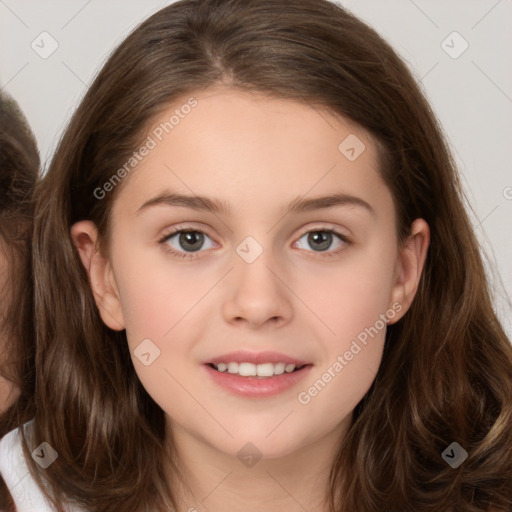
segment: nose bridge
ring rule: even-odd
[[[280,265],[274,256],[274,252],[270,243],[271,237],[258,236],[262,243],[256,239],[256,236],[250,235],[241,241],[235,249],[236,255],[232,277],[234,285],[228,295],[225,306],[225,313],[229,320],[243,318],[252,324],[260,324],[271,318],[278,318],[282,320],[291,317],[291,305],[284,277],[278,279]]]
[[[275,287],[279,283],[274,274],[278,265],[274,255],[271,244],[271,237],[268,236],[263,239],[263,235],[257,235],[261,243],[253,235],[249,235],[242,240],[235,249],[237,256],[235,260],[235,273],[238,289],[247,285],[255,292],[261,288]]]

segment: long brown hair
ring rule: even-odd
[[[4,337],[0,349],[0,375],[13,389],[17,396],[16,400],[7,404],[5,410],[0,411],[0,437],[33,417],[35,410],[33,401],[35,380],[35,352],[33,322],[33,294],[31,264],[31,248],[33,213],[33,194],[39,167],[39,156],[36,142],[24,115],[13,98],[2,92],[0,96],[0,246],[1,252],[0,257],[5,258],[7,271],[5,290],[0,288],[0,332]],[[0,479],[0,509],[4,510],[10,502],[3,483]]]
[[[37,408],[32,437],[23,442],[28,465],[35,478],[46,481],[60,507],[65,497],[100,511],[164,510],[176,505],[164,467],[165,415],[140,384],[131,361],[125,333],[109,330],[100,319],[86,274],[70,237],[70,225],[85,218],[95,222],[103,240],[108,239],[109,211],[120,186],[100,200],[94,194],[142,143],[154,119],[176,99],[219,83],[324,107],[366,128],[382,148],[380,170],[396,202],[399,242],[403,242],[414,219],[423,217],[431,228],[431,243],[417,295],[406,316],[388,328],[382,362],[371,388],[355,408],[353,422],[332,466],[328,499],[331,511],[504,511],[512,508],[512,348],[493,310],[479,247],[467,215],[457,172],[437,120],[409,70],[390,46],[373,30],[338,5],[323,0],[181,0],[157,12],[134,30],[110,57],[90,87],[69,124],[38,192],[34,243],[35,311],[37,322]],[[58,459],[43,473],[30,458],[30,450],[44,440],[57,449]],[[468,452],[468,458],[455,470],[440,455],[454,440]]]

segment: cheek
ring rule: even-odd
[[[165,257],[161,255],[149,258],[143,250],[140,255],[133,251],[129,259],[119,258],[115,265],[116,280],[121,298],[121,304],[126,325],[126,330],[130,344],[135,344],[145,338],[160,340],[171,337],[176,326],[186,320],[208,288],[208,282],[214,282],[212,275],[208,281],[207,276],[202,277],[200,273],[190,271],[178,263],[167,261]]]
[[[121,249],[116,257],[113,253],[116,282],[120,294],[128,344],[135,370],[142,384],[155,401],[168,411],[170,398],[172,404],[180,403],[183,412],[190,399],[179,385],[186,382],[188,373],[198,363],[191,358],[191,349],[204,334],[209,320],[214,314],[211,310],[211,298],[207,294],[218,280],[217,274],[211,270],[203,269],[167,259],[165,253],[131,250],[129,258],[123,258]]]
[[[5,326],[7,320],[6,315],[8,309],[12,302],[12,290],[10,289],[8,276],[10,275],[9,270],[13,270],[15,269],[10,269],[2,252],[1,245],[0,247],[0,353],[3,353],[3,347],[6,325]]]
[[[9,270],[6,259],[3,253],[0,244],[0,307],[5,308],[9,294],[9,290],[7,288]]]
[[[215,281],[211,275],[209,281],[199,275],[183,270],[183,266],[166,262],[165,258],[154,260],[150,260],[133,252],[129,261],[120,257],[116,270],[116,280],[121,298],[122,308],[126,326],[127,339],[134,367],[140,382],[150,395],[165,411],[172,411],[174,419],[186,418],[198,413],[182,385],[188,386],[186,375],[193,363],[190,359],[190,348],[203,330],[198,317],[202,310],[200,300]]]
[[[320,271],[311,267],[305,269],[297,275],[297,284],[304,301],[324,325],[325,338],[328,347],[342,349],[348,341],[358,336],[364,329],[372,326],[390,307],[389,303],[394,282],[394,270],[396,262],[396,251],[385,247],[385,239],[379,243],[374,243],[367,250],[348,252],[342,260],[326,267]]]
[[[369,250],[347,258],[338,266],[334,266],[323,275],[315,274],[315,285],[308,294],[308,304],[320,321],[317,331],[322,333],[322,358],[311,379],[302,386],[297,395],[297,401],[304,412],[312,417],[324,417],[326,422],[323,428],[327,430],[335,425],[344,417],[351,412],[371,386],[380,366],[386,331],[386,318],[392,319],[401,305],[390,305],[389,300],[393,285],[396,253],[388,247],[383,239],[382,244],[376,244]]]

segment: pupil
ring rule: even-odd
[[[328,249],[331,244],[332,237],[332,233],[327,232],[323,231],[314,232],[310,233],[308,237],[308,241],[313,248],[317,244],[317,248],[321,251]]]
[[[179,239],[180,244],[184,249],[189,250],[193,252],[198,250],[201,248],[203,240],[203,235],[198,232],[185,232],[180,234],[180,241]],[[194,246],[192,247],[187,247],[187,244]]]

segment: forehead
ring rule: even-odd
[[[292,198],[309,193],[315,195],[341,188],[343,192],[371,195],[379,192],[384,185],[378,170],[377,146],[364,129],[326,109],[311,104],[232,89],[219,88],[184,96],[177,100],[152,121],[146,134],[147,151],[123,185],[123,190],[116,200],[133,212],[145,200],[167,188],[190,194],[211,195],[228,198],[242,207],[259,200],[282,202],[287,195]]]

